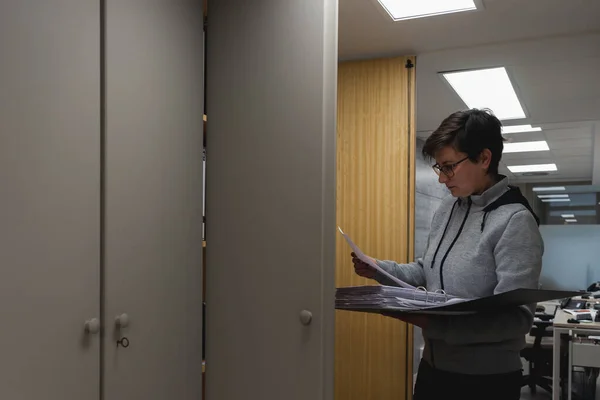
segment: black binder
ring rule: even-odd
[[[578,291],[567,291],[547,290],[521,288],[491,296],[471,300],[461,303],[452,304],[433,308],[429,310],[461,311],[484,312],[504,309],[522,305],[533,304],[545,301],[561,299],[568,297],[579,296],[586,293]]]

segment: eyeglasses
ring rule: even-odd
[[[453,177],[455,173],[454,171],[457,166],[461,163],[469,158],[468,156],[452,164],[448,164],[440,166],[439,164],[436,164],[432,166],[433,170],[435,171],[438,176],[442,173],[448,177],[448,178],[452,178]]]

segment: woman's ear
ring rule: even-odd
[[[486,148],[481,152],[479,157],[479,161],[481,164],[481,166],[487,170],[488,169],[491,162],[492,154],[490,150]]]

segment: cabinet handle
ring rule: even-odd
[[[115,318],[115,325],[119,328],[124,328],[128,326],[129,324],[129,316],[125,313],[123,313]]]
[[[85,332],[91,334],[96,334],[99,332],[100,328],[100,322],[97,318],[93,318],[91,319],[86,321],[84,325]]]
[[[310,324],[312,320],[312,314],[310,311],[306,310],[302,310],[300,313],[300,320],[303,325],[305,325],[305,326]]]

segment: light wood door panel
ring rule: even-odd
[[[377,258],[407,262],[413,258],[414,206],[414,127],[412,123],[414,112],[414,70],[406,69],[406,62],[414,58],[400,57],[396,58],[340,63],[338,72],[337,167],[337,222],[367,254]],[[405,323],[375,315],[336,311],[336,354],[335,383],[337,400],[381,400],[405,398],[412,390],[411,380],[412,368],[412,328]],[[376,283],[357,276],[351,263],[350,250],[343,238],[338,236],[336,246],[336,283],[338,287]]]
[[[2,0],[0,4],[0,311],[0,399],[97,400],[99,395],[100,335],[85,334],[84,321],[100,317],[100,8],[98,0]]]

